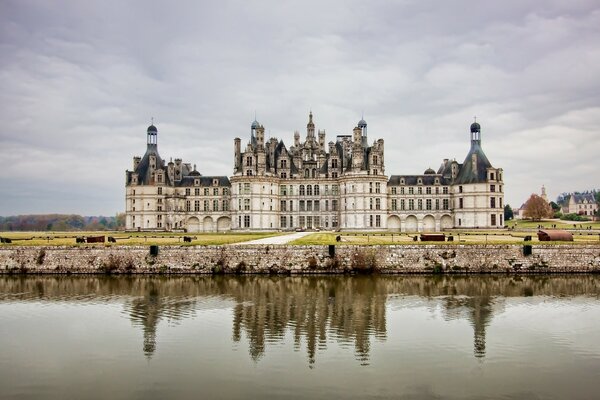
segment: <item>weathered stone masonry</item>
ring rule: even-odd
[[[385,273],[519,273],[536,272],[559,273],[580,272],[585,273],[600,272],[600,245],[533,245],[529,256],[522,245],[413,245],[391,246],[361,246],[343,245],[335,246],[335,254],[331,256],[329,246],[261,246],[180,246],[160,247],[157,256],[151,256],[149,246],[117,246],[107,247],[93,246],[71,247],[10,247],[0,248],[0,273],[104,273],[108,272],[125,273],[307,273],[379,271]]]

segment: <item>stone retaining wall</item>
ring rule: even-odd
[[[150,255],[150,246],[145,246],[17,247],[0,247],[0,273],[236,273],[331,273],[354,272],[413,273],[516,273],[538,272],[550,273],[581,272],[585,273],[600,272],[600,245],[533,245],[530,255],[522,245],[426,245],[370,246],[339,245],[334,247],[335,253],[332,257],[328,246],[257,245],[251,246],[161,246],[157,256]]]

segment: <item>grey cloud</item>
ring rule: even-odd
[[[11,194],[0,199],[0,215],[57,211],[90,214],[112,214],[123,209],[123,171],[131,166],[131,156],[144,153],[146,127],[154,115],[159,131],[159,147],[163,158],[178,157],[197,165],[202,174],[230,175],[233,137],[246,138],[255,111],[269,134],[291,143],[294,130],[304,131],[309,108],[313,110],[318,129],[326,129],[330,141],[339,133],[349,133],[364,110],[371,140],[385,138],[387,174],[419,173],[449,157],[462,161],[468,150],[468,128],[475,114],[483,127],[483,147],[494,165],[504,167],[508,202],[517,206],[544,183],[551,194],[594,187],[594,162],[600,145],[598,113],[600,78],[595,69],[600,61],[600,8],[596,1],[555,1],[455,2],[398,1],[394,2],[315,1],[291,2],[75,2],[4,1],[0,5],[0,117],[4,126],[0,134],[0,155],[4,162],[0,185]]]

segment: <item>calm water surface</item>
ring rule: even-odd
[[[0,399],[43,399],[313,398],[488,399],[591,399],[600,397],[600,276],[462,277],[384,276],[372,277],[272,277],[256,276],[208,277],[0,276]]]

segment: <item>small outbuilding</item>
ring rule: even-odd
[[[563,230],[538,230],[538,237],[539,241],[573,241],[573,236],[570,232]]]

